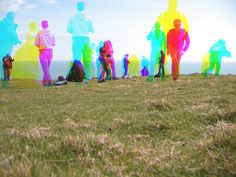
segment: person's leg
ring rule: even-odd
[[[124,73],[122,77],[122,78],[126,76],[127,74],[128,66],[126,64],[124,67]]]
[[[178,67],[179,63],[177,55],[177,52],[173,52],[171,53],[172,63],[172,74],[173,80],[177,80],[178,79],[179,65]]]
[[[110,60],[110,61],[112,73],[112,78],[115,79],[116,77],[115,64],[114,58],[112,56]]]
[[[6,67],[3,67],[4,76],[4,80],[7,81],[8,81],[8,71]]]
[[[149,76],[153,77],[154,75],[155,70],[156,66],[156,60],[157,54],[157,50],[152,49],[150,57],[150,69]]]
[[[219,76],[221,68],[221,61],[219,59],[216,63],[215,74],[217,76]]]
[[[206,78],[208,74],[213,71],[215,66],[215,62],[214,58],[211,57],[210,60],[210,64],[209,68],[208,68],[204,71],[204,75]]]
[[[48,62],[49,58],[48,57],[50,56],[47,51],[48,50],[41,50],[40,53],[40,62],[43,73],[43,84],[50,84],[51,80],[50,74],[49,71],[49,60]]]

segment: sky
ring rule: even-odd
[[[125,53],[136,54],[140,59],[143,55],[149,58],[151,49],[150,42],[146,38],[157,18],[161,13],[167,10],[168,6],[168,0],[85,0],[86,7],[85,12],[92,20],[95,29],[95,33],[91,35],[91,42],[97,45],[102,40],[111,40],[113,47],[115,60],[121,60]],[[178,0],[178,10],[185,14],[187,18],[190,27],[189,34],[191,40],[189,49],[182,58],[183,61],[191,62],[192,61],[202,61],[202,57],[206,54],[211,46],[221,38],[225,40],[227,49],[231,51],[232,57],[224,59],[227,62],[235,62],[236,58],[236,25],[235,21],[236,15],[236,0]],[[56,36],[56,45],[54,49],[54,60],[72,60],[71,43],[71,35],[66,30],[68,20],[72,15],[76,13],[77,0],[0,0],[0,19],[4,18],[8,11],[14,11],[16,14],[16,22],[19,26],[17,31],[20,37],[21,41],[25,41],[25,35],[28,30],[28,24],[32,21],[36,21],[38,25],[38,29],[40,29],[40,21],[45,19],[49,21],[49,25],[51,32]],[[14,48],[15,52],[19,46]]]

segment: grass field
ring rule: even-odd
[[[134,78],[130,80],[117,80],[98,84],[94,79],[88,85],[73,83],[60,87],[25,87],[18,81],[11,81],[8,88],[0,88],[0,176],[26,177],[35,176],[43,177],[48,176],[72,177],[79,176],[161,176],[184,176],[188,177],[201,176],[221,176],[225,177],[236,176],[236,76],[221,76],[217,78],[213,76],[203,80],[201,75],[181,76],[180,82],[176,83],[169,77],[165,81],[155,80],[151,83],[146,82],[146,78]]]

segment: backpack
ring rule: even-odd
[[[12,69],[12,62],[14,61],[11,56],[8,55],[6,56],[2,59],[3,65],[4,68],[8,69]]]
[[[77,60],[74,60],[72,67],[70,69],[68,74],[66,78],[67,81],[82,82],[83,82],[84,78],[85,80],[85,75],[84,68],[81,62]]]

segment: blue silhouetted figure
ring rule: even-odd
[[[77,13],[70,18],[68,22],[67,29],[68,32],[71,33],[72,37],[72,47],[73,59],[81,61],[82,55],[82,51],[84,48],[85,44],[89,44],[87,45],[90,46],[90,36],[89,38],[90,33],[94,32],[94,30],[92,22],[84,13],[85,6],[84,2],[78,2],[77,5]]]
[[[15,13],[11,12],[8,12],[5,18],[0,21],[0,57],[1,59],[8,54],[11,55],[13,47],[13,46],[21,43],[18,37],[18,35],[16,31],[18,26],[15,22]],[[2,67],[0,67],[0,77],[3,78],[3,74]]]
[[[123,64],[123,74],[122,78],[126,77],[128,73],[128,66],[130,63],[129,59],[129,55],[127,54],[125,54],[122,62]]]
[[[151,48],[150,61],[150,65],[149,80],[152,80],[154,75],[155,70],[158,58],[162,49],[163,49],[165,53],[166,49],[166,39],[164,34],[161,30],[160,27],[161,27],[159,23],[155,23],[154,27],[150,33],[148,34],[147,39],[147,40],[151,40]]]

